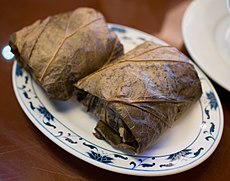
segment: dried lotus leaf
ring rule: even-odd
[[[175,48],[168,46],[160,46],[150,42],[145,42],[110,64],[101,68],[97,71],[82,79],[75,85],[77,89],[78,100],[83,103],[86,107],[98,117],[99,121],[95,129],[96,131],[95,135],[99,138],[103,138],[108,142],[115,147],[129,152],[140,153],[155,143],[163,132],[172,126],[175,120],[179,118],[181,114],[185,112],[191,105],[199,99],[202,93],[201,84],[194,66],[189,62],[187,57],[185,56]]]
[[[79,8],[74,11],[51,16],[43,20],[38,20],[33,24],[18,31],[10,36],[9,44],[18,61],[26,70],[30,72],[33,77],[41,86],[47,94],[49,98],[55,99],[66,100],[72,96],[74,88],[73,89],[73,83],[75,83],[81,78],[93,72],[123,54],[123,47],[114,33],[109,31],[105,20],[102,14],[90,8]]]

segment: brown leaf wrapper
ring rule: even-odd
[[[129,152],[140,153],[155,143],[163,132],[172,126],[175,120],[179,118],[181,114],[200,98],[202,93],[201,84],[194,66],[188,62],[188,58],[176,49],[170,46],[163,46],[157,45],[151,42],[145,42],[129,52],[117,60],[82,79],[76,84],[78,100],[82,102],[86,107],[98,117],[99,121],[95,129],[96,131],[95,135],[99,138],[105,140],[115,147]]]
[[[72,96],[74,88],[73,84],[81,78],[93,72],[101,67],[105,64],[110,62],[119,56],[123,54],[123,47],[114,33],[109,31],[105,20],[102,14],[90,8],[79,8],[74,11],[48,17],[44,20],[39,20],[31,25],[24,28],[11,35],[9,41],[10,46],[18,61],[26,70],[30,72],[33,77],[41,86],[47,94],[49,98],[63,100],[67,100]]]

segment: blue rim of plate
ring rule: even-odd
[[[117,151],[104,148],[91,142],[91,141],[84,138],[73,130],[62,123],[62,121],[55,118],[45,105],[39,98],[34,87],[35,82],[32,79],[30,75],[15,62],[13,68],[12,75],[14,91],[21,107],[36,127],[46,136],[59,146],[75,156],[95,166],[111,171],[124,174],[143,176],[159,176],[175,174],[188,170],[198,165],[208,158],[214,151],[218,145],[221,139],[224,124],[222,107],[218,96],[214,88],[211,83],[203,73],[195,66],[198,72],[202,84],[203,94],[199,102],[200,108],[202,112],[202,117],[200,121],[200,130],[195,139],[187,146],[183,149],[166,155],[135,155],[123,153]],[[166,44],[166,43],[146,33],[125,26],[113,24],[109,24],[109,28],[113,31],[116,32],[121,42],[125,42],[129,41],[129,44],[137,45],[147,40],[162,44]]]

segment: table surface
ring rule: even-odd
[[[0,114],[0,180],[69,180],[124,180],[124,179],[136,181],[137,180],[186,180],[228,180],[230,177],[230,146],[229,142],[230,134],[230,93],[213,82],[218,93],[223,107],[225,122],[223,135],[219,145],[213,154],[205,161],[198,166],[188,171],[174,175],[161,177],[141,177],[131,176],[110,172],[94,166],[79,159],[66,152],[51,141],[38,130],[27,117],[19,106],[14,93],[12,85],[12,68],[13,62],[5,61],[1,56],[0,61],[0,101],[1,99]],[[184,46],[181,29],[181,24],[184,13],[191,0],[164,0],[160,1],[154,0],[100,0],[96,1],[90,0],[79,1],[75,0],[36,0],[32,1],[28,0],[12,0],[10,1],[1,2],[0,11],[0,47],[3,47],[7,42],[10,34],[33,22],[38,19],[43,19],[49,15],[55,14],[61,12],[72,10],[78,7],[85,6],[92,7],[102,12],[109,22],[125,25],[147,32],[167,42],[176,47],[186,54],[188,54]]]

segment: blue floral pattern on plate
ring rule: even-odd
[[[42,132],[54,142],[67,151],[76,156],[92,164],[105,169],[121,173],[145,176],[154,176],[174,174],[186,170],[190,169],[205,160],[216,148],[221,138],[223,127],[223,113],[221,105],[215,90],[209,81],[201,71],[197,68],[203,88],[203,94],[199,102],[201,113],[199,130],[194,138],[186,147],[167,154],[158,154],[154,155],[148,154],[134,155],[125,153],[106,146],[106,147],[96,144],[91,140],[81,135],[74,128],[67,125],[60,120],[47,108],[46,101],[43,101],[40,94],[35,85],[35,83],[27,72],[23,69],[15,62],[13,70],[13,83],[16,96],[23,110],[40,131]],[[161,44],[165,44],[164,42],[148,34],[127,27],[111,24],[109,26],[111,30],[116,32],[121,40],[125,45],[126,51],[147,40]]]

